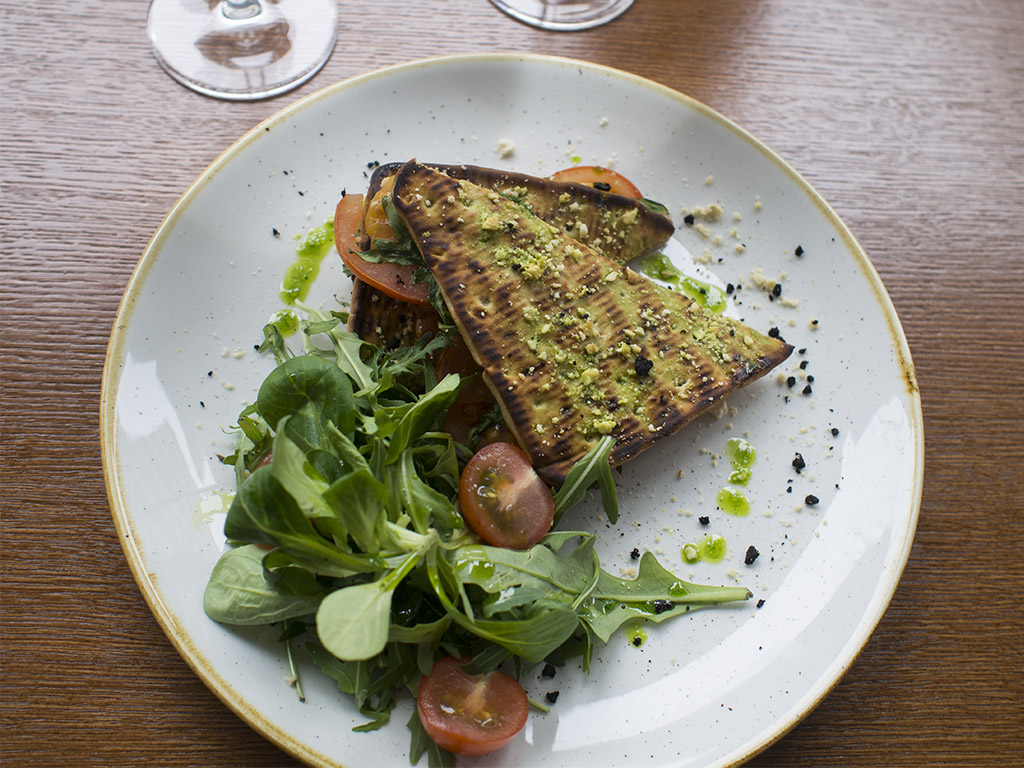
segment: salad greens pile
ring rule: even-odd
[[[436,380],[433,358],[449,342],[443,334],[392,350],[377,349],[339,327],[346,314],[305,308],[303,352],[293,355],[274,325],[266,326],[263,351],[272,352],[278,364],[260,387],[256,402],[238,415],[239,440],[235,453],[222,459],[235,468],[238,489],[227,514],[224,531],[231,547],[216,562],[203,598],[206,612],[215,621],[233,625],[278,624],[294,671],[294,648],[303,646],[317,666],[351,695],[367,721],[357,731],[373,730],[387,723],[401,688],[413,691],[439,656],[471,657],[470,673],[486,672],[509,660],[518,674],[537,661],[560,663],[579,654],[588,670],[596,640],[604,642],[627,621],[664,621],[700,606],[750,598],[746,588],[698,586],[681,581],[646,552],[634,580],[618,579],[600,568],[591,532],[553,530],[534,548],[522,551],[486,546],[463,522],[456,505],[461,471],[472,452],[437,428],[465,381],[455,374]],[[618,513],[608,458],[614,441],[607,437],[575,466],[555,495],[556,521],[596,483],[611,521]],[[431,765],[451,764],[452,756],[429,741],[415,713],[410,721],[413,764],[427,751]]]

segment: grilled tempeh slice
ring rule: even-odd
[[[639,200],[598,190],[588,185],[545,178],[509,171],[469,165],[425,164],[455,179],[464,180],[497,192],[524,206],[532,213],[613,260],[624,263],[664,245],[674,232],[674,226],[668,214],[656,212]],[[391,163],[377,168],[371,178],[367,199],[371,199],[379,190],[391,188],[384,180],[396,174],[403,164]]]
[[[656,212],[637,200],[601,191],[583,184],[564,182],[514,172],[469,165],[429,165],[451,177],[469,181],[496,191],[523,205],[538,216],[613,259],[623,263],[664,245],[675,231],[669,216]],[[409,344],[415,325],[409,323],[409,312],[404,312],[401,303],[357,280],[354,286],[349,328],[363,339],[380,346],[398,339]],[[376,168],[370,180],[365,200],[372,200],[377,193],[390,194],[394,177],[404,163],[389,163]],[[369,248],[369,240],[364,234],[362,248]]]
[[[437,315],[433,308],[415,306],[391,297],[358,278],[354,277],[348,324],[348,329],[363,340],[388,350],[403,346],[411,346],[427,332],[437,333]]]
[[[570,467],[606,433],[615,437],[612,464],[621,463],[684,426],[740,386],[759,378],[791,354],[791,346],[717,314],[601,255],[492,190],[452,178],[429,167],[410,162],[397,174],[394,201],[432,272],[467,345],[482,368],[512,430],[542,476],[553,485],[561,485]]]

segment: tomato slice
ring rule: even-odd
[[[545,535],[552,525],[554,514],[554,504],[551,491],[533,468],[527,456],[516,446],[506,442],[496,442],[483,446],[468,462],[461,477],[459,493],[460,513],[469,526],[486,542],[495,546],[517,549],[525,549],[533,546]]]
[[[610,169],[598,166],[574,166],[557,172],[550,177],[555,180],[579,183],[594,187],[602,191],[610,192],[632,198],[642,198],[643,196],[637,187],[624,176]]]
[[[526,693],[518,682],[504,673],[493,671],[484,675],[468,675],[462,668],[463,662],[450,657],[445,657],[435,662],[430,674],[420,680],[417,696],[417,709],[420,720],[426,732],[437,745],[453,753],[469,755],[487,754],[506,746],[525,725],[530,710]]]
[[[347,267],[360,279],[393,298],[418,306],[429,306],[429,287],[427,283],[415,283],[413,279],[414,267],[389,263],[377,263],[366,261],[359,256],[358,236],[364,213],[363,196],[359,194],[346,194],[339,202],[336,208],[334,223],[336,249]]]

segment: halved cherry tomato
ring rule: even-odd
[[[436,661],[430,674],[420,680],[417,696],[417,709],[420,720],[426,732],[437,745],[453,753],[472,755],[488,754],[507,745],[525,725],[529,711],[527,695],[519,683],[504,673],[493,671],[485,675],[470,675],[463,671],[461,662],[451,657],[445,657]]]
[[[482,447],[468,462],[461,477],[459,493],[460,513],[469,526],[486,542],[495,546],[517,549],[526,549],[536,544],[550,529],[554,515],[554,504],[551,491],[533,468],[523,451],[511,443],[497,442]]]
[[[428,284],[413,282],[414,267],[410,266],[366,261],[356,254],[361,250],[357,238],[364,214],[362,194],[346,194],[339,202],[336,208],[334,223],[336,249],[346,265],[357,277],[386,294],[401,301],[420,306],[429,306]]]
[[[579,183],[594,187],[598,189],[633,198],[639,198],[644,197],[637,187],[627,178],[613,170],[598,166],[574,166],[557,172],[550,177],[555,180]]]

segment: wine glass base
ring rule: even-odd
[[[148,32],[156,59],[169,75],[182,84],[204,95],[227,100],[245,101],[273,97],[297,87],[312,78],[328,60],[335,46],[337,34],[337,0],[260,0],[257,13],[246,18],[232,19],[224,14],[225,3],[213,3],[206,0],[151,0],[147,23]]]
[[[555,31],[574,31],[592,28],[608,22],[625,12],[632,4],[634,0],[490,0],[493,4],[506,13],[516,19],[532,26]]]

